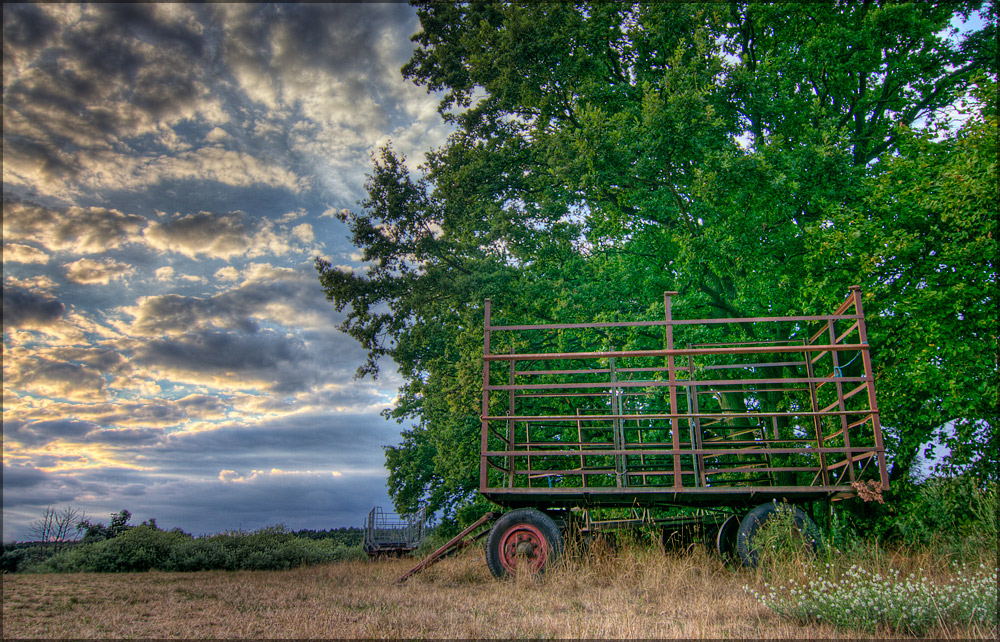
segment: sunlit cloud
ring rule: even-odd
[[[5,197],[3,204],[3,234],[6,241],[19,240],[40,243],[51,252],[64,251],[79,254],[98,254],[140,240],[139,233],[147,222],[143,217],[132,214],[126,214],[114,209],[95,207],[84,208],[75,206],[64,208],[51,208],[27,202],[9,200]]]
[[[5,387],[44,397],[92,402],[103,401],[107,398],[106,382],[100,372],[83,364],[51,359],[39,355],[27,356],[18,355],[10,359],[5,359],[3,370]]]
[[[51,296],[58,288],[58,284],[55,280],[48,276],[43,274],[35,274],[21,277],[10,275],[4,275],[3,285],[8,288],[29,291],[37,295]]]
[[[16,243],[8,243],[3,245],[3,258],[4,262],[20,263],[46,263],[50,260],[50,255],[43,251],[33,247]]]
[[[291,477],[306,478],[319,478],[331,476],[336,477],[343,476],[339,471],[298,471],[294,470],[290,471],[273,468],[269,470],[253,470],[246,474],[241,474],[235,471],[229,470],[221,470],[217,478],[224,483],[243,483],[266,482],[273,479],[283,477],[287,478]]]
[[[236,281],[239,277],[239,272],[234,266],[227,266],[215,272],[214,277],[217,280],[225,282],[229,282]]]
[[[110,259],[96,259],[84,258],[66,265],[66,274],[69,281],[80,284],[107,284],[113,280],[123,279],[135,270],[132,266]]]
[[[40,506],[74,504],[94,515],[125,509],[197,532],[284,522],[309,527],[357,524],[374,502],[386,502],[383,445],[398,442],[400,427],[381,417],[401,382],[390,366],[378,381],[351,379],[365,352],[335,327],[343,318],[326,300],[311,260],[320,255],[364,271],[336,215],[362,198],[369,153],[390,136],[413,164],[422,161],[420,151],[442,143],[450,130],[435,113],[438,97],[402,79],[398,71],[409,55],[417,23],[414,8],[401,4],[9,4],[4,5],[3,201],[4,537],[21,537]]]
[[[293,252],[303,252],[307,250],[304,244],[294,245],[290,242],[289,237],[302,242],[303,232],[297,234],[265,219],[253,219],[241,211],[222,213],[201,212],[192,214],[176,214],[162,222],[154,221],[146,228],[144,235],[147,242],[152,248],[162,251],[176,252],[193,258],[201,256],[213,258],[228,259],[238,256],[255,257],[266,255],[280,256]],[[312,243],[311,228],[309,228],[309,239],[304,243]]]
[[[268,163],[250,154],[225,148],[218,145],[209,145],[197,149],[138,157],[114,157],[102,161],[102,171],[87,177],[84,183],[88,188],[121,190],[141,188],[146,185],[175,181],[209,181],[232,187],[257,187],[262,186],[283,188],[295,193],[306,187],[307,181],[288,168],[275,164]]]

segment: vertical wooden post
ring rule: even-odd
[[[683,483],[681,469],[681,456],[679,434],[679,424],[677,398],[677,382],[675,366],[675,358],[672,353],[668,353],[667,359],[669,392],[670,415],[674,415],[671,420],[673,459],[673,467],[674,487],[678,489],[682,487]],[[672,305],[671,297],[678,293],[673,291],[664,292],[664,299],[666,328],[666,350],[674,351],[674,344],[672,322]]]
[[[489,395],[490,363],[487,358],[490,354],[491,316],[491,300],[487,298],[484,305],[484,335],[482,396],[481,415],[481,444],[480,467],[480,492],[485,492],[488,487],[488,469],[486,452],[488,451],[488,437]]]
[[[855,310],[858,316],[859,343],[867,346],[862,351],[863,364],[870,410],[872,414],[872,421],[879,468],[881,485],[883,490],[888,490],[889,483],[878,408],[875,394],[874,381],[870,353],[867,347],[868,341],[860,291],[860,286],[855,285],[850,287],[854,302]]]

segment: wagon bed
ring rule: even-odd
[[[423,509],[412,515],[402,516],[395,513],[385,512],[381,507],[377,506],[372,508],[366,519],[363,536],[363,549],[370,557],[387,556],[399,556],[415,550],[423,540],[425,533],[425,517]]]
[[[672,292],[665,293],[662,320],[534,325],[492,325],[490,300],[485,303],[480,469],[480,493],[497,504],[513,508],[708,506],[746,507],[775,500],[793,502],[852,497],[862,481],[887,490],[888,477],[860,291],[855,285],[846,300],[829,315],[714,319],[674,319],[671,312]]]

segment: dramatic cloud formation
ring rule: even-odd
[[[403,4],[6,4],[3,8],[4,57],[3,207],[4,539],[23,539],[46,506],[72,505],[101,520],[118,509],[197,533],[282,523],[296,529],[359,525],[372,504],[387,504],[382,446],[397,442],[400,426],[381,418],[399,383],[391,374],[374,382],[352,380],[365,354],[335,327],[341,319],[322,294],[312,262],[318,255],[355,270],[365,269],[334,212],[357,206],[374,149],[389,140],[415,164],[450,132],[435,110],[438,98],[400,78],[417,24],[414,9]]]

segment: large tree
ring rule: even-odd
[[[458,129],[443,147],[428,153],[420,178],[413,179],[390,148],[379,153],[361,210],[344,216],[372,269],[364,274],[345,273],[319,261],[320,276],[329,298],[348,313],[342,328],[363,342],[371,358],[359,373],[376,375],[380,356],[393,357],[406,382],[392,416],[417,422],[399,447],[387,449],[391,493],[402,510],[429,498],[432,508],[453,508],[470,498],[476,486],[482,300],[491,296],[504,316],[524,322],[652,317],[664,290],[679,290],[678,311],[688,317],[736,317],[824,308],[857,279],[871,290],[883,282],[864,260],[873,250],[848,234],[852,262],[822,260],[833,237],[860,217],[897,227],[905,223],[874,211],[893,199],[892,160],[901,154],[907,128],[920,127],[967,92],[977,73],[996,78],[995,4],[987,5],[985,27],[965,36],[947,33],[950,21],[981,9],[983,2],[693,3],[466,3],[416,2],[422,28],[404,75],[443,94],[440,110]],[[916,448],[937,428],[965,412],[971,405],[948,402],[919,417],[894,414],[892,429],[909,437],[894,441],[895,475],[907,474]],[[921,338],[876,332],[873,348],[883,386],[902,391],[926,368],[920,358],[895,360],[894,341],[915,345]],[[907,304],[909,292],[882,290],[876,318]],[[822,278],[834,269],[852,282]],[[954,388],[951,397],[968,399],[973,392]],[[937,164],[928,148],[916,153]]]

